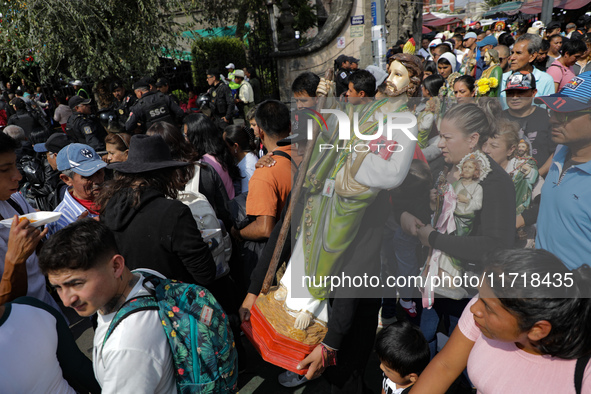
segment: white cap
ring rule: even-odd
[[[379,67],[374,65],[371,65],[366,67],[367,72],[368,71],[375,77],[376,81],[376,89],[385,81],[388,76],[388,75],[383,69]]]
[[[437,38],[433,40],[429,43],[428,50],[429,54],[432,55],[431,53],[431,49],[442,43],[442,40],[438,38]]]
[[[78,80],[75,80],[70,83],[70,84],[74,86],[81,86],[83,85],[82,81]]]
[[[533,28],[543,29],[545,27],[543,22],[541,21],[535,21],[532,25]]]
[[[227,69],[235,69],[235,65],[232,63],[230,63],[226,66],[224,67]]]

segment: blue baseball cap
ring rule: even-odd
[[[87,145],[78,143],[73,143],[60,150],[56,160],[57,167],[58,171],[71,170],[83,176],[90,176],[108,165],[100,157],[93,148]]]
[[[476,44],[478,48],[483,47],[488,45],[497,46],[498,43],[495,37],[491,35],[492,36],[487,36],[480,41],[479,40]]]
[[[572,112],[584,110],[591,108],[591,71],[588,71],[576,76],[560,90],[560,92],[547,96],[535,98],[535,102],[539,104],[544,104],[550,109],[557,112]]]
[[[477,36],[475,32],[468,32],[463,38],[464,41],[471,38],[477,39]]]

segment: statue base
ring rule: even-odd
[[[250,321],[242,323],[241,328],[245,334],[265,361],[301,375],[305,374],[307,370],[298,370],[297,365],[302,360],[320,343],[326,334],[327,328],[316,321],[305,330],[294,329],[295,318],[286,311],[282,302],[276,300],[274,294],[277,289],[275,286],[267,295],[260,294],[251,310]]]

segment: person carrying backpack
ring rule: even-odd
[[[103,185],[101,192],[95,202],[100,208],[100,220],[116,234],[118,248],[126,258],[128,267],[132,269],[143,268],[150,268],[171,279],[207,286],[216,279],[216,266],[208,245],[204,241],[190,208],[176,199],[181,189],[178,179],[174,175],[177,168],[189,165],[189,163],[171,159],[170,150],[161,136],[134,135],[130,141],[128,160],[110,164],[106,167],[117,171],[119,176]]]
[[[81,219],[59,231],[48,240],[40,254],[40,267],[58,293],[65,306],[74,308],[80,316],[91,316],[98,311],[93,350],[94,371],[103,393],[237,393],[237,359],[234,341],[227,316],[215,299],[207,290],[199,286],[172,281],[151,270],[130,271],[123,256],[119,252],[113,233],[103,224],[91,219]]]

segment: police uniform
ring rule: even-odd
[[[77,95],[86,99],[89,99],[90,97],[90,96],[86,90],[82,88],[81,88],[76,92],[76,96]]]
[[[135,104],[137,102],[137,98],[133,95],[127,95],[120,101],[114,98],[113,102],[110,108],[116,113],[118,122],[123,129],[125,126],[125,124],[130,115],[131,109]]]
[[[176,96],[171,93],[166,93],[165,95],[169,96],[180,108],[180,101]]]
[[[73,142],[76,142],[89,145],[96,151],[104,151],[105,147],[104,140],[107,135],[107,133],[96,116],[83,114],[74,111],[67,121],[65,132]]]
[[[227,126],[233,124],[233,118],[234,102],[230,88],[226,84],[219,82],[217,86],[213,86],[207,91],[211,97],[211,103],[213,112],[212,117],[216,126],[222,130]],[[226,117],[227,122],[224,122],[221,118]]]
[[[165,78],[158,78],[155,84],[156,88],[160,88],[165,86],[169,86],[169,90],[165,93],[162,93],[170,97],[176,104],[180,106],[180,102],[178,98],[174,95],[170,93],[170,87],[169,81]]]
[[[177,125],[181,122],[185,114],[183,110],[173,101],[171,97],[162,93],[158,92],[147,92],[140,98],[132,108],[128,119],[125,125],[125,131],[132,132],[137,128],[139,123],[143,133],[155,122],[163,121]]]
[[[348,89],[348,82],[349,84],[348,78],[350,74],[349,71],[346,70],[340,67],[335,76],[336,92],[336,96],[339,97],[342,93],[347,91]]]

